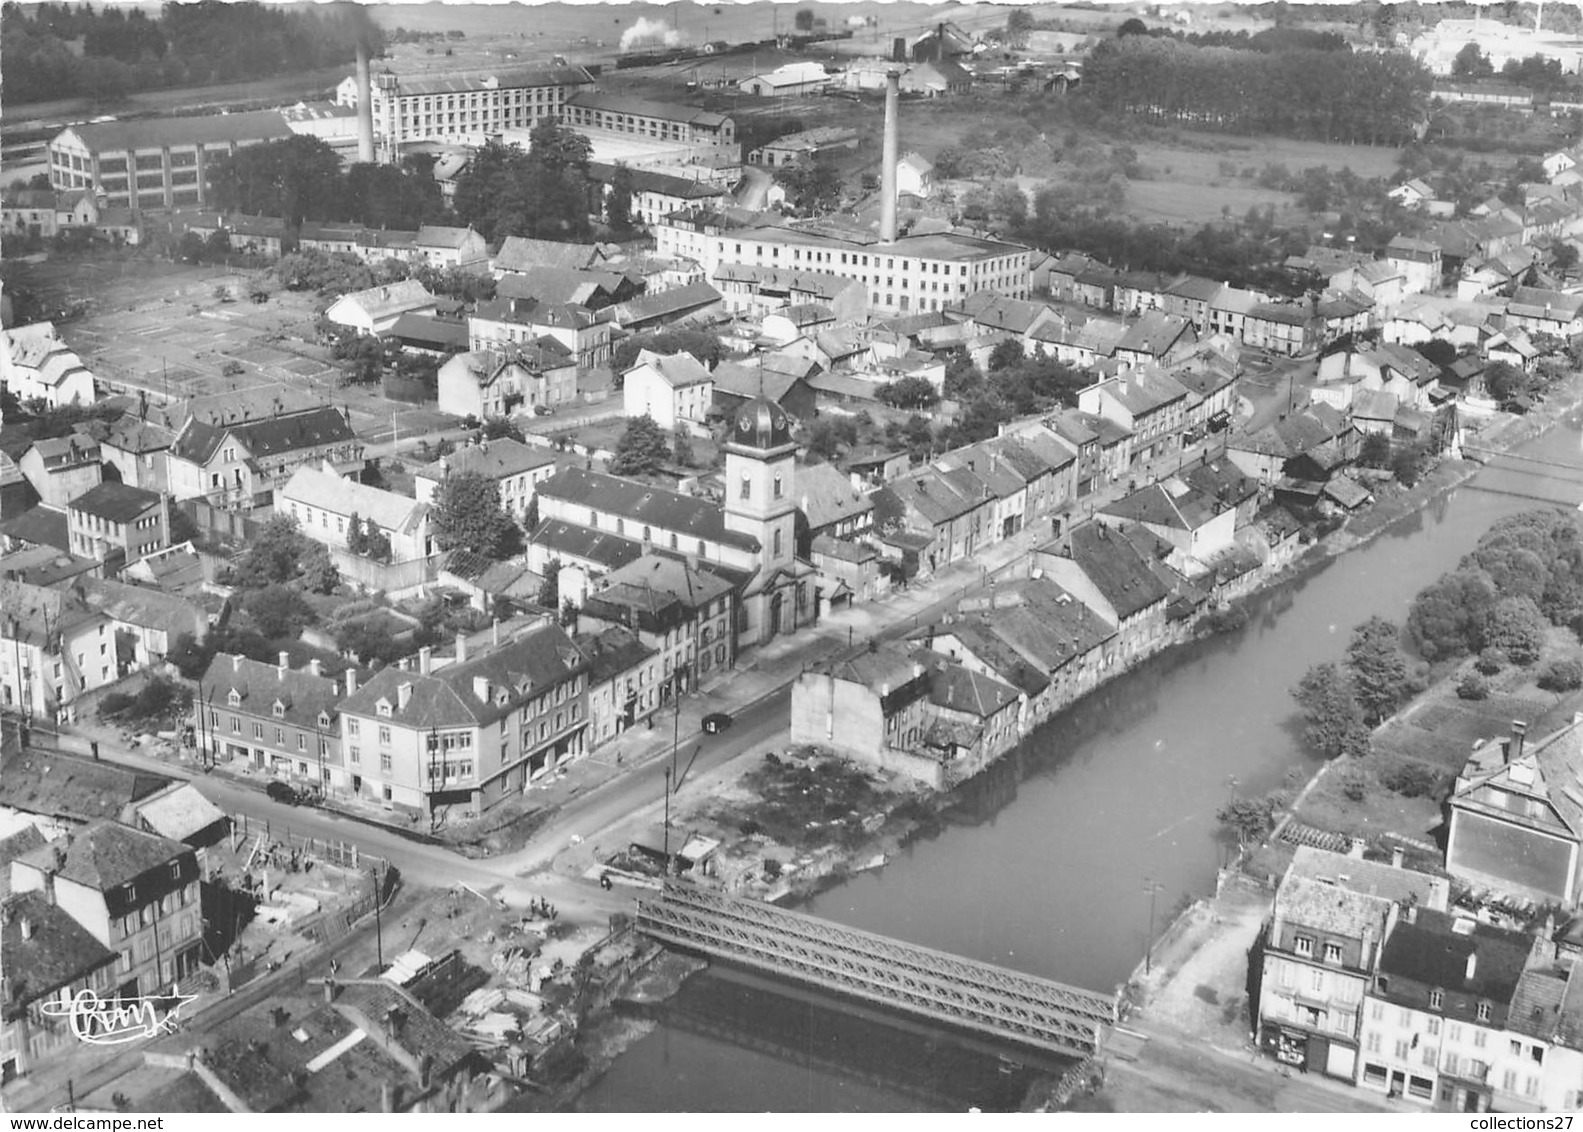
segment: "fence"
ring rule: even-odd
[[[230,814],[234,834],[244,841],[262,836],[266,845],[272,842],[281,845],[288,853],[294,850],[306,856],[353,870],[377,869],[381,872],[394,872],[394,867],[388,859],[362,851],[356,843],[295,833],[287,826],[277,826],[267,820],[250,819],[247,814]]]
[[[176,502],[176,506],[189,516],[202,533],[227,541],[248,543],[254,539],[262,525],[244,513],[229,511],[214,506],[204,499],[195,498]]]
[[[391,593],[408,590],[435,580],[437,559],[416,559],[404,562],[384,564],[332,547],[328,552],[343,579],[369,590]]]

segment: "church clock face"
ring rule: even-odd
[[[738,420],[739,431],[746,433],[752,432],[752,422],[745,417]]]

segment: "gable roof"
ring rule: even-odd
[[[174,780],[162,775],[131,769],[117,764],[30,747],[8,756],[0,769],[0,803],[19,811],[81,822],[117,818],[125,806],[168,787]]]
[[[298,466],[279,495],[282,500],[294,500],[342,516],[357,514],[363,521],[374,520],[383,531],[401,531],[415,529],[428,512],[429,506],[413,498],[352,481],[314,467]]]
[[[469,659],[439,667],[429,674],[392,667],[382,669],[340,705],[344,713],[369,718],[389,718],[395,724],[420,730],[432,727],[485,725],[510,715],[524,698],[539,694],[588,667],[587,660],[560,626],[545,622],[517,638]],[[488,681],[489,699],[480,700],[474,678]],[[380,716],[376,706],[383,700],[390,705],[390,716]],[[410,685],[406,707],[401,706],[400,687]]]
[[[435,305],[436,299],[418,279],[407,279],[399,282],[377,286],[342,296],[333,306],[349,305],[358,307],[371,319],[376,321],[388,316]]]
[[[545,519],[534,532],[529,543],[546,549],[552,558],[563,556],[598,563],[609,571],[643,557],[641,542],[611,532],[555,519]]]
[[[539,469],[557,462],[553,450],[527,445],[509,437],[502,437],[492,440],[485,440],[459,448],[450,454],[418,469],[417,476],[437,481],[443,480],[447,474],[479,474],[495,481]]]
[[[562,469],[540,485],[537,490],[541,497],[560,500],[642,524],[751,551],[760,549],[759,540],[753,536],[725,528],[723,509],[720,504],[598,472],[574,467]]]
[[[647,349],[641,349],[628,374],[646,366],[652,370],[673,390],[711,383],[712,377],[709,370],[689,353],[682,351],[673,354],[663,355]]]
[[[579,634],[574,638],[578,647],[588,659],[590,664],[589,683],[594,685],[616,678],[630,671],[650,657],[657,655],[658,650],[646,645],[628,628],[621,626],[611,626],[595,634]]]
[[[1131,543],[1097,523],[1089,522],[1073,528],[1070,533],[1070,556],[1115,610],[1118,616],[1125,619],[1169,597],[1169,589],[1161,582]]]
[[[195,416],[189,417],[169,449],[174,457],[202,466],[209,462],[228,434],[240,441],[254,460],[303,449],[354,441],[356,437],[347,415],[337,407],[325,405],[271,417],[225,425],[208,423]]]
[[[116,961],[118,954],[99,942],[83,926],[40,891],[13,894],[4,900],[4,913],[0,917],[0,949],[6,957],[6,997],[0,1008],[8,1023],[26,1007]]]
[[[332,727],[337,727],[340,684],[331,676],[317,676],[310,670],[296,670],[268,664],[235,654],[216,653],[199,683],[200,696],[208,703],[217,707],[229,706],[230,695],[234,691],[239,695],[236,711],[264,718],[274,718],[274,707],[278,702],[282,708],[281,720],[305,729],[312,729],[319,725],[321,715],[329,717]]]
[[[1458,930],[1458,921],[1446,913],[1422,908],[1412,921],[1400,917],[1386,942],[1379,961],[1379,974],[1406,978],[1425,986],[1468,995],[1505,1008],[1511,1003],[1532,947],[1527,935],[1475,921],[1461,920],[1461,924],[1471,926]],[[1472,978],[1468,978],[1469,956],[1477,955]],[[1448,1015],[1457,998],[1449,996]]]
[[[602,258],[600,248],[596,245],[543,240],[513,236],[505,239],[491,262],[496,271],[525,272],[537,267],[547,267],[581,271],[592,266]]]
[[[799,467],[796,471],[794,486],[800,506],[811,529],[816,531],[851,517],[871,512],[874,505],[870,498],[852,486],[850,479],[828,464],[816,464]]]
[[[79,829],[19,858],[18,862],[43,871],[52,870],[60,877],[102,893],[134,881],[144,874],[192,854],[192,849],[180,842],[132,828],[107,819]]]

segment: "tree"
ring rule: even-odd
[[[1260,798],[1236,797],[1218,809],[1216,816],[1219,823],[1234,832],[1240,846],[1262,838],[1273,827],[1274,800],[1268,796]]]
[[[260,633],[268,638],[295,637],[304,626],[314,622],[317,616],[296,588],[280,583],[272,583],[249,594],[244,602],[243,607]]]
[[[1362,755],[1368,752],[1369,733],[1350,681],[1333,662],[1312,666],[1291,693],[1301,707],[1305,725],[1304,740],[1313,749],[1328,759],[1343,755]]]
[[[1399,646],[1399,630],[1395,624],[1375,615],[1354,629],[1346,654],[1346,667],[1353,691],[1366,723],[1372,726],[1387,718],[1412,691],[1406,659]]]
[[[990,354],[988,361],[989,370],[993,374],[1012,366],[1020,365],[1026,357],[1020,341],[1014,338],[1006,338],[996,344]]]
[[[244,587],[256,588],[292,580],[296,575],[298,562],[303,552],[306,540],[300,533],[295,520],[289,516],[277,515],[266,522],[254,537],[237,567],[238,582]]]
[[[1463,46],[1454,57],[1452,63],[1452,74],[1457,77],[1466,78],[1479,78],[1491,76],[1494,71],[1493,65],[1484,54],[1477,43],[1470,41]]]
[[[339,572],[326,546],[313,540],[304,540],[305,544],[300,561],[300,577],[302,585],[311,592],[327,595],[335,592],[341,581]],[[388,541],[386,558],[388,562]]]
[[[614,455],[608,465],[609,473],[620,476],[635,476],[651,474],[662,467],[672,453],[663,431],[650,415],[631,418],[617,443]]]
[[[568,596],[562,603],[559,616],[559,624],[575,634],[581,609]]]
[[[432,524],[436,544],[442,549],[464,548],[475,550],[489,558],[506,557],[511,536],[517,529],[509,514],[503,509],[495,482],[479,473],[464,472],[447,476],[435,497]]]
[[[1015,44],[1021,42],[1034,27],[1034,18],[1027,9],[1017,8],[1008,13],[1005,25],[1008,40]]]
[[[679,467],[688,468],[694,466],[694,455],[691,440],[684,428],[678,427],[674,430],[672,454],[675,462]]]
[[[365,524],[364,547],[363,555],[374,561],[388,564],[393,556],[393,548],[389,535],[380,528],[371,517]]]
[[[530,535],[537,529],[540,521],[540,512],[538,496],[536,492],[531,498],[524,513],[523,526],[526,533]]]
[[[815,14],[813,10],[808,8],[803,8],[796,11],[794,15],[794,28],[799,32],[807,33],[813,31],[815,26]]]
[[[1019,185],[1011,181],[1001,181],[994,187],[989,200],[989,209],[992,214],[1001,218],[1005,225],[1013,230],[1022,228],[1028,217],[1028,198]]]
[[[1390,465],[1392,450],[1391,441],[1385,433],[1368,433],[1364,438],[1360,450],[1358,460],[1361,465],[1370,468],[1384,468]]]
[[[1407,487],[1412,487],[1421,479],[1431,461],[1430,454],[1423,443],[1403,443],[1395,448],[1390,458],[1390,467],[1397,481]]]
[[[937,403],[939,396],[933,385],[925,378],[910,376],[881,384],[876,393],[876,397],[883,403],[900,408],[926,408]]]
[[[1484,641],[1490,647],[1502,649],[1513,663],[1520,665],[1532,664],[1538,658],[1544,642],[1545,632],[1544,618],[1536,603],[1529,597],[1503,597],[1494,603],[1487,616],[1484,628]]]
[[[1147,25],[1140,19],[1134,17],[1126,20],[1118,28],[1116,33],[1117,39],[1134,36],[1148,36],[1150,31]]]
[[[808,433],[808,447],[810,456],[818,460],[832,461],[843,445],[850,447],[857,443],[858,433],[856,422],[850,417],[823,416],[816,419]]]
[[[544,570],[543,579],[537,598],[537,605],[546,610],[555,610],[561,607],[558,582],[561,565],[559,558],[552,558],[547,562]]]
[[[840,173],[832,155],[820,152],[812,161],[801,160],[790,166],[783,166],[778,170],[777,178],[784,185],[793,208],[811,215],[820,215],[840,207],[842,190]]]
[[[1480,651],[1484,646],[1486,615],[1495,602],[1497,593],[1488,574],[1475,567],[1464,567],[1445,575],[1418,593],[1411,604],[1405,627],[1408,638],[1420,657],[1431,662]]]
[[[631,212],[633,175],[629,168],[623,165],[617,167],[612,177],[609,194],[606,199],[605,209],[607,221],[611,228],[618,233],[628,232],[632,226]]]
[[[362,522],[358,513],[354,511],[348,520],[347,539],[347,548],[352,554],[360,556],[366,554],[367,541]]]

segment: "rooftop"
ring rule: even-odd
[[[159,505],[161,501],[160,493],[117,482],[102,482],[69,502],[69,510],[82,512],[118,524],[126,524],[138,518],[151,508]]]
[[[18,858],[18,862],[42,871],[52,871],[59,877],[102,893],[121,887],[156,869],[160,869],[185,856],[190,858],[193,850],[181,843],[108,820],[88,825]]]
[[[92,153],[148,150],[227,142],[245,142],[282,139],[293,136],[292,130],[278,109],[246,112],[180,117],[162,117],[72,125],[55,138],[57,143],[67,134],[75,134]]]
[[[577,468],[564,468],[538,486],[540,497],[561,500],[665,531],[751,551],[759,550],[758,540],[752,536],[725,528],[723,509],[720,504],[599,472]]]
[[[6,957],[6,999],[0,1003],[0,1010],[7,1022],[25,1007],[85,977],[101,967],[115,962],[118,954],[99,942],[69,914],[49,900],[43,892],[31,891],[6,897],[0,917],[0,949]]]

